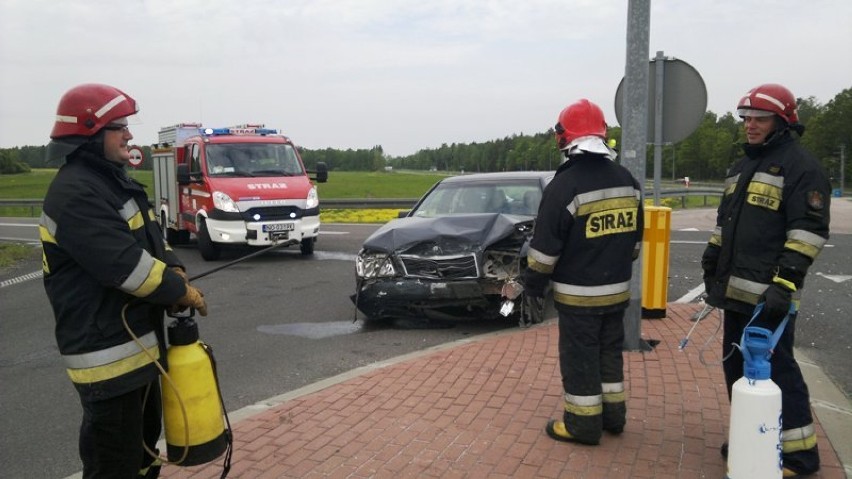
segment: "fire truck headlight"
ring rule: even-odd
[[[217,190],[212,193],[213,203],[215,208],[225,212],[240,212],[235,202],[226,194]]]
[[[368,279],[383,277],[391,277],[395,275],[395,269],[390,257],[386,254],[365,253],[363,252],[356,257],[356,275],[361,278]]]
[[[312,187],[309,191],[307,196],[306,203],[306,209],[310,209],[315,208],[319,205],[319,200],[317,191],[315,187]]]

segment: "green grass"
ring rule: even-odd
[[[405,172],[401,171],[387,172],[359,172],[333,171],[329,174],[329,182],[318,184],[320,199],[377,198],[419,198],[435,183],[447,175],[443,174],[418,171]],[[0,199],[40,199],[44,197],[50,182],[56,173],[56,169],[35,169],[30,173],[14,175],[0,175]],[[364,213],[349,213],[345,210],[330,210],[324,213],[335,219],[322,218],[324,222],[365,222]],[[21,217],[33,217],[40,215],[40,207],[0,207],[0,216]],[[715,197],[687,196],[685,207],[716,207],[720,199]],[[153,172],[146,170],[130,170],[130,175],[147,187],[149,194],[153,195]],[[684,206],[681,198],[664,198],[661,205],[679,209]],[[393,214],[392,210],[380,212],[380,216],[372,215],[372,220],[366,222],[381,222],[387,216]]]
[[[420,198],[434,183],[447,176],[442,174],[411,172],[413,173],[395,172],[343,172],[331,171],[327,183],[318,183],[318,192],[321,198],[336,199],[359,198]]]
[[[22,174],[0,175],[0,198],[5,199],[39,199],[44,198],[50,183],[54,177],[57,171],[56,169],[33,169],[31,172]],[[149,188],[153,188],[153,171],[138,171],[132,170],[129,174]]]
[[[0,243],[0,268],[6,267],[10,266],[32,254],[33,248],[22,244],[4,244]]]
[[[28,173],[8,175],[0,175],[0,198],[7,199],[39,199],[44,197],[47,191],[48,185],[55,175],[56,169],[34,169]]]
[[[447,175],[421,172],[340,172],[334,171],[329,173],[329,182],[318,184],[318,191],[321,199],[374,198],[419,198],[433,185]],[[50,182],[56,173],[56,169],[35,169],[30,173],[15,175],[0,175],[0,199],[40,199],[44,197]],[[384,210],[379,216],[372,215],[370,221],[365,221],[363,213],[348,213],[344,210],[333,210],[334,221],[347,222],[385,222],[388,215],[396,216]],[[0,207],[0,216],[15,217],[34,217],[40,215],[40,207]],[[153,172],[144,170],[130,170],[130,175],[146,186],[151,196],[153,193]],[[333,221],[323,218],[324,221]]]
[[[391,173],[379,172],[340,172],[334,171],[329,173],[329,182],[318,184],[320,197],[337,199],[354,198],[418,198],[435,183],[447,175],[414,172],[410,173],[395,172]],[[56,169],[34,169],[30,173],[11,175],[0,175],[0,199],[39,199],[45,196],[50,182],[56,174]],[[149,190],[153,190],[153,172],[144,170],[131,170],[130,175],[146,186]]]

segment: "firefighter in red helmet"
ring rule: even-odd
[[[165,308],[184,309],[190,306],[206,316],[206,306],[202,293],[187,282],[183,266],[162,236],[143,186],[129,177],[124,169],[130,157],[127,147],[132,138],[127,119],[139,110],[134,99],[117,88],[100,84],[83,84],[68,90],[60,100],[48,150],[51,160],[65,159],[45,197],[39,226],[43,249],[44,285],[56,319],[55,336],[67,372],[80,397],[83,413],[78,444],[85,478],[116,478],[157,477],[160,463],[144,451],[143,444],[153,451],[161,433],[161,410],[157,363],[165,360],[163,320]]]
[[[723,365],[730,400],[733,383],[743,376],[743,357],[733,344],[739,342],[758,302],[764,304],[763,311],[754,324],[774,331],[788,313],[792,302],[798,303],[808,269],[820,252],[829,237],[830,184],[825,172],[816,159],[801,146],[797,137],[804,133],[804,126],[799,123],[795,96],[786,88],[777,84],[763,84],[748,91],[738,102],[737,114],[742,118],[746,141],[743,145],[745,156],[734,164],[726,174],[725,191],[718,210],[716,226],[702,257],[707,303],[724,310],[723,357],[728,358]],[[808,390],[793,354],[796,318],[793,313],[771,357],[771,378],[782,390],[782,456],[784,478],[810,474],[819,470],[819,458]],[[722,447],[722,454],[727,456],[727,442]]]
[[[632,261],[638,257],[643,231],[643,211],[640,185],[628,170],[615,162],[616,152],[606,144],[607,128],[601,108],[584,98],[562,110],[555,128],[557,144],[565,159],[543,193],[528,254],[528,267],[521,276],[527,295],[541,297],[551,281],[559,321],[559,358],[564,396],[564,412],[561,420],[550,420],[545,427],[546,433],[555,440],[598,445],[604,430],[617,435],[623,431],[626,421],[626,409],[622,352],[624,337],[623,317],[629,301]]]

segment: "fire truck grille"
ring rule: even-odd
[[[276,206],[274,207],[258,207],[252,208],[241,213],[243,220],[248,222],[263,221],[291,220],[303,217],[303,209],[293,206]],[[255,218],[256,214],[259,218]]]

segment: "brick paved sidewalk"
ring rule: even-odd
[[[605,435],[599,447],[560,443],[547,437],[543,429],[548,419],[561,417],[562,397],[557,355],[557,329],[554,321],[527,329],[486,336],[380,368],[284,403],[234,425],[235,449],[230,478],[390,478],[429,477],[452,478],[724,478],[725,464],[718,451],[727,431],[728,402],[718,354],[721,331],[715,332],[720,322],[715,312],[696,327],[684,352],[677,347],[694,323],[689,319],[698,309],[698,305],[670,303],[667,319],[642,321],[643,339],[661,341],[652,352],[625,352],[628,422],[621,436]],[[813,478],[845,478],[843,469],[821,426],[817,426],[823,471]],[[216,478],[221,474],[221,459],[204,466],[190,467],[164,466],[161,478]],[[698,354],[709,339],[703,358],[710,366],[703,365]]]

